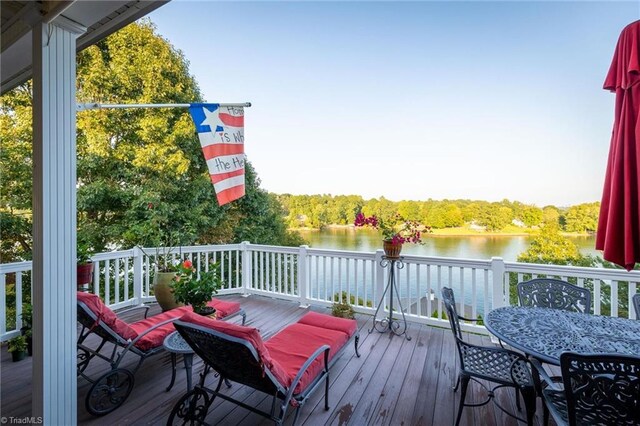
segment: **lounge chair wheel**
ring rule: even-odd
[[[110,371],[102,376],[93,384],[88,393],[85,401],[85,405],[88,412],[95,416],[101,416],[109,413],[116,409],[123,404],[129,395],[134,385],[134,377],[132,373],[125,369],[116,369]]]
[[[178,402],[175,405],[168,419],[167,425],[202,425],[204,423],[210,403],[207,392],[198,387],[196,387],[182,396]]]

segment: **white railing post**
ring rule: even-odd
[[[308,296],[309,286],[307,272],[307,249],[310,248],[306,245],[302,245],[299,247],[298,262],[298,272],[297,279],[298,291],[300,299],[300,308],[309,308],[308,300]]]
[[[375,256],[374,258],[376,275],[375,280],[375,289],[373,297],[373,308],[377,308],[377,303],[381,303],[384,304],[384,301],[380,299],[384,291],[384,268],[380,265],[384,255],[384,250],[379,249],[375,252]]]
[[[491,262],[491,268],[493,281],[492,284],[492,309],[494,309],[507,305],[507,299],[505,298],[504,279],[506,269],[505,264],[503,259],[499,257],[492,257]],[[508,287],[506,291],[508,298]]]
[[[251,259],[252,259],[251,252],[248,247],[251,243],[247,241],[243,241],[240,245],[240,249],[242,258],[242,277],[241,281],[242,289],[242,297],[248,297],[249,295],[248,291],[250,284],[253,280],[252,276],[252,272]]]
[[[144,253],[137,245],[133,249],[133,265],[134,271],[133,278],[134,294],[135,304],[138,305],[142,304],[143,290],[144,277],[143,276],[143,263]]]

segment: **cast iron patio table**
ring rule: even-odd
[[[166,337],[163,343],[166,350],[171,353],[172,369],[172,375],[170,384],[166,390],[168,392],[172,387],[175,381],[176,371],[176,362],[177,354],[182,354],[187,378],[187,391],[190,391],[192,387],[192,368],[194,351],[186,342],[178,332],[179,331],[175,331]]]
[[[566,311],[557,309],[511,306],[498,308],[489,312],[484,321],[487,329],[494,335],[511,346],[533,357],[550,364],[559,365],[560,354],[569,351],[585,354],[594,353],[613,353],[640,356],[640,320],[634,320]]]

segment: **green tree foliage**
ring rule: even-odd
[[[543,264],[567,265],[580,266],[594,266],[594,259],[588,256],[583,256],[576,245],[567,238],[561,235],[557,226],[547,225],[542,228],[540,233],[531,243],[528,249],[518,256],[518,261],[521,262]]]
[[[254,243],[279,244],[300,244],[303,240],[286,230],[282,208],[274,196],[260,189],[259,180],[250,163],[246,165],[246,197],[227,205],[218,206],[197,136],[187,109],[86,110],[77,115],[78,220],[79,238],[85,241],[96,251],[136,245],[228,243],[249,240]],[[126,27],[79,54],[77,70],[77,96],[80,102],[125,103],[185,103],[201,101],[201,96],[183,55],[157,34],[152,24],[143,21]],[[27,83],[3,96],[0,118],[3,147],[0,158],[3,172],[0,200],[3,233],[2,246],[3,262],[29,258],[31,239],[31,87]]]
[[[543,217],[543,212],[540,208],[533,206],[523,206],[518,215],[516,215],[526,226],[530,227],[537,226],[542,223]]]
[[[367,216],[376,215],[387,222],[392,221],[396,213],[407,219],[416,221],[436,229],[459,227],[469,224],[479,225],[491,232],[502,230],[516,220],[528,228],[535,229],[544,225],[560,226],[561,231],[589,232],[596,223],[599,203],[583,204],[571,207],[566,211],[554,206],[546,206],[542,209],[516,201],[505,200],[491,203],[479,200],[428,200],[424,201],[404,200],[396,203],[383,197],[366,200],[359,196],[351,195],[346,196],[316,195],[299,195],[284,194],[276,196],[284,208],[287,224],[291,227],[308,227],[319,228],[331,224],[343,225],[352,224],[356,213],[360,211]],[[587,224],[577,231],[577,218],[583,219],[580,223]],[[567,230],[560,225],[568,223]]]
[[[542,211],[543,212],[542,221],[543,224],[548,225],[560,226],[560,212],[558,208],[554,206],[545,206]]]
[[[597,201],[596,203],[586,203],[570,207],[565,214],[565,230],[568,232],[595,232],[597,228],[600,205]]]
[[[488,231],[498,231],[506,227],[514,219],[513,210],[509,207],[507,207],[498,203],[491,203],[490,205],[480,211],[480,215],[476,221],[479,225],[485,226]]]
[[[31,142],[32,125],[31,88],[30,83],[20,86],[1,98],[0,107],[0,132],[2,143],[0,151],[0,163],[2,172],[0,178],[0,228],[2,235],[0,242],[1,255],[3,263],[31,258],[32,239],[31,235],[32,171]]]

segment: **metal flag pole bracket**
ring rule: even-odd
[[[111,104],[89,103],[78,103],[75,110],[80,111],[102,109],[116,109],[139,108],[188,108],[192,106],[192,104],[185,103],[177,104]],[[251,107],[252,105],[249,101],[244,103],[224,103],[216,104],[222,107]],[[215,103],[209,102],[207,102],[213,104]]]

